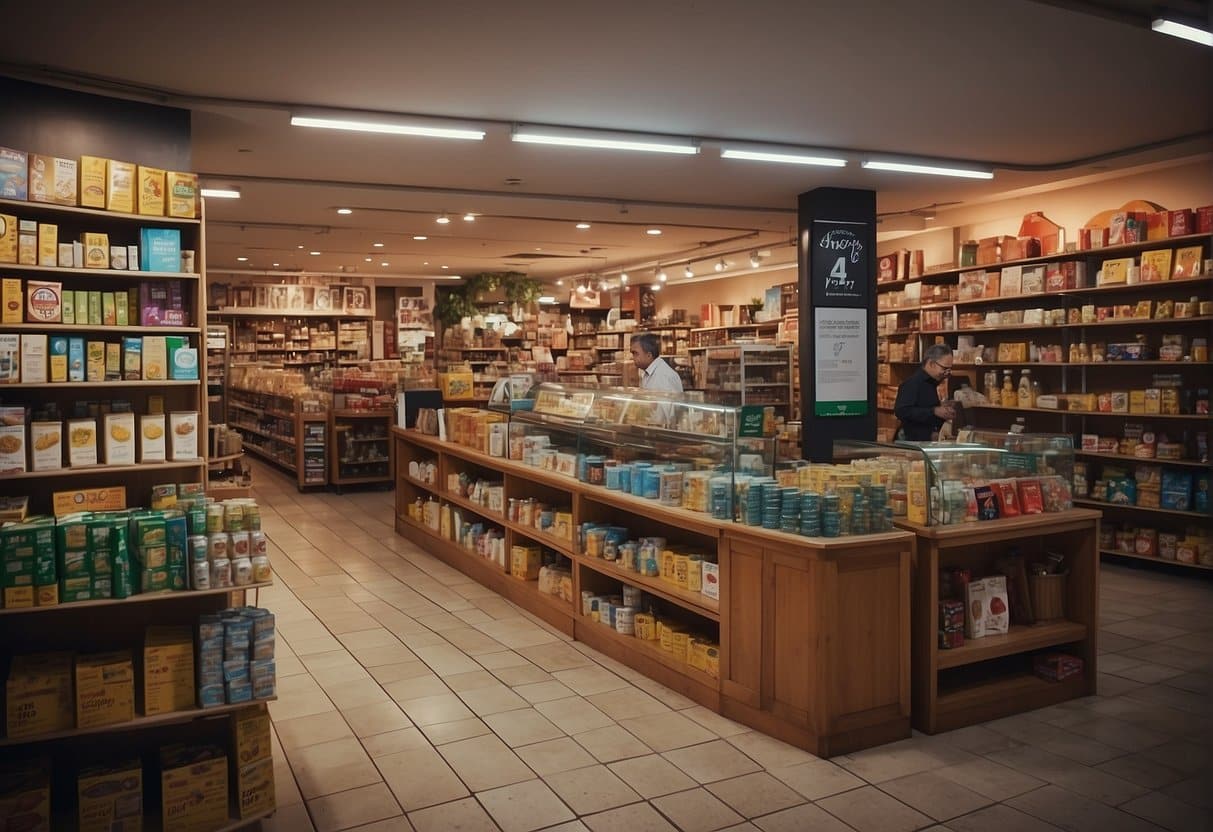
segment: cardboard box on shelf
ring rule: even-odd
[[[78,198],[80,206],[101,209],[105,209],[107,172],[107,160],[103,158],[90,156],[83,156],[79,158],[78,171]]]
[[[135,463],[135,417],[133,413],[110,413],[104,415],[104,429],[105,465],[130,465]]]
[[[161,750],[162,821],[164,829],[176,832],[207,832],[224,825],[228,818],[228,761],[222,750],[213,746],[195,747],[171,746]]]
[[[47,351],[48,343],[46,334],[30,334],[22,333],[21,338],[20,367],[21,378],[23,383],[44,383],[48,381],[48,358]]]
[[[62,286],[61,282],[29,280],[26,284],[27,302],[27,309],[26,313],[30,322],[41,323],[60,323],[62,318]]]
[[[165,212],[165,170],[142,165],[138,165],[137,170],[136,209],[139,214],[155,216],[163,216]]]
[[[31,467],[34,471],[60,470],[63,466],[62,423],[57,421],[33,422],[30,427]]]
[[[197,214],[198,182],[196,174],[183,172],[167,171],[166,176],[167,216],[182,218],[195,218]]]
[[[19,240],[18,218],[12,215],[0,214],[0,263],[18,263]],[[4,175],[0,171],[0,176]]]
[[[79,832],[111,832],[116,829],[125,832],[138,832],[142,829],[143,794],[142,761],[138,757],[109,764],[87,766],[80,771],[77,781]]]
[[[114,160],[106,160],[106,191],[105,208],[111,211],[127,213],[134,213],[135,207],[136,164]]]
[[[180,461],[197,459],[199,455],[198,438],[198,412],[173,412],[169,414],[170,458],[175,461]]]
[[[25,759],[15,758],[0,764],[0,829],[17,830],[24,832],[51,832],[50,773],[49,759]]]
[[[28,154],[24,151],[0,146],[0,198],[19,200],[26,200],[28,196]]]
[[[6,736],[10,739],[27,738],[71,729],[74,725],[74,710],[72,668],[72,654],[64,652],[13,656],[6,684]]]
[[[126,650],[92,655],[77,656],[75,668],[76,692],[76,723],[78,728],[90,728],[130,721],[134,718],[134,671],[131,651]]]
[[[45,223],[37,223],[37,265],[52,268],[58,267],[58,225]]]
[[[153,626],[148,628],[143,653],[143,691],[144,701],[143,714],[150,715],[190,709],[196,707],[194,669],[194,645],[192,627]]]
[[[2,311],[0,311],[0,323],[22,323],[24,319],[24,298],[22,281],[18,278],[3,278],[0,282],[0,304],[2,304]]]

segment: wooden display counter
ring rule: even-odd
[[[898,521],[897,525],[915,534],[912,667],[914,728],[932,734],[1046,706],[1095,693],[1097,673],[1098,591],[1099,556],[1098,547],[1100,512],[1084,509],[954,525],[926,527]],[[974,579],[999,572],[994,561],[1016,551],[1030,563],[1053,551],[1064,555],[1068,566],[1062,616],[1038,622],[1031,626],[1012,624],[1007,634],[966,640],[962,647],[942,650],[938,645],[940,586],[940,570],[952,568],[970,569]],[[1084,660],[1084,672],[1057,683],[1038,677],[1032,671],[1032,655],[1054,647]]]
[[[581,641],[723,715],[822,756],[834,756],[910,736],[911,557],[914,535],[901,531],[845,538],[811,538],[734,524],[709,515],[660,504],[483,453],[410,430],[393,428],[397,531],[436,556]],[[659,536],[718,556],[721,592],[718,600],[578,551],[574,542],[510,520],[505,514],[446,490],[448,472],[502,481],[506,500],[530,497],[570,509],[574,527],[584,522],[606,521],[627,527],[632,537]],[[539,592],[536,581],[524,581],[409,516],[408,507],[420,498],[456,507],[466,516],[503,530],[506,547],[538,543],[561,555],[571,570],[574,604]],[[719,674],[714,676],[679,659],[656,643],[625,635],[582,614],[581,592],[616,594],[625,583],[653,596],[671,611],[676,622],[715,636],[719,644]],[[437,475],[431,483],[409,475],[409,463],[435,463]]]

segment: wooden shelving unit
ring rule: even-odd
[[[327,411],[305,411],[302,403],[293,397],[239,388],[228,388],[228,426],[242,433],[244,451],[258,458],[271,462],[296,477],[298,489],[328,485]]]
[[[392,409],[369,411],[361,410],[331,409],[328,421],[330,469],[330,483],[336,487],[339,493],[344,486],[355,485],[391,484],[393,480],[392,452],[394,447],[389,433],[396,414]]]

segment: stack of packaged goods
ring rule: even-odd
[[[660,600],[631,585],[623,584],[619,595],[605,595],[583,590],[581,597],[581,613],[593,621],[611,629],[620,634],[651,642],[677,660],[715,679],[719,678],[719,644],[717,638],[700,632],[670,616]]]

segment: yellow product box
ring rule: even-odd
[[[112,160],[106,160],[106,192],[105,209],[112,211],[130,213],[134,213],[136,169],[136,164]]]
[[[110,413],[104,415],[104,429],[105,465],[130,465],[135,463],[135,415],[129,412],[124,413]]]
[[[272,755],[270,718],[267,711],[260,707],[250,707],[237,712],[232,722],[233,739],[232,750],[235,756],[233,761],[238,767],[264,759],[270,759]]]
[[[107,381],[112,380],[117,380],[121,378],[121,345],[117,343],[106,342],[105,369],[105,377]]]
[[[106,346],[104,341],[88,341],[86,345],[86,379],[90,382],[102,382],[105,378],[105,364]]]
[[[79,204],[84,207],[104,209],[106,204],[107,160],[101,157],[83,156],[79,159],[78,170]]]
[[[26,469],[26,459],[25,426],[22,422],[18,424],[6,424],[0,425],[0,473],[24,473]]]
[[[131,721],[134,716],[134,672],[131,652],[127,650],[91,655],[82,655],[77,658],[75,674],[76,688],[76,723],[78,728],[89,728]]]
[[[1097,406],[1097,396],[1093,393],[1066,393],[1066,400],[1067,408],[1069,411],[1088,412],[1096,411]]]
[[[182,218],[195,218],[197,214],[198,180],[196,174],[192,173],[167,171],[166,178],[167,216]]]
[[[18,263],[18,256],[19,227],[17,217],[5,214],[0,214],[0,263]]]
[[[81,240],[84,250],[84,268],[109,269],[110,262],[109,253],[110,249],[108,235],[104,233],[87,232],[81,235]]]
[[[1128,412],[1134,414],[1145,414],[1145,390],[1133,390],[1129,392]]]
[[[919,469],[911,469],[907,474],[907,513],[906,517],[909,522],[923,525],[927,524],[927,499],[926,476],[925,470]]]
[[[1163,390],[1160,388],[1148,388],[1144,391],[1144,413],[1149,414],[1160,414],[1162,411],[1162,398]]]
[[[142,340],[142,357],[143,379],[148,380],[164,380],[167,376],[167,346],[165,336],[144,336]]]
[[[542,562],[542,549],[538,546],[527,546],[515,545],[511,547],[510,574],[514,577],[526,580],[537,580]]]
[[[634,617],[634,634],[636,638],[652,641],[657,639],[656,624],[654,616],[649,613],[636,613]]]
[[[59,605],[58,583],[35,587],[35,605],[41,607]]]
[[[31,608],[35,606],[35,591],[32,585],[17,586],[5,587],[3,591],[3,608],[11,609],[22,608]]]
[[[165,415],[161,414],[140,415],[140,454],[139,461],[144,463],[151,462],[164,462],[166,458],[165,423]]]
[[[18,223],[18,262],[23,265],[38,265],[38,238],[37,234],[38,224],[35,220],[20,219]]]
[[[0,312],[0,323],[22,323],[24,319],[24,298],[22,282],[20,278],[3,278],[0,282],[0,304],[2,304],[2,312]]]
[[[162,825],[164,829],[176,832],[207,832],[225,825],[228,819],[228,760],[218,747],[195,747],[173,746],[161,750]]]
[[[97,444],[97,424],[94,418],[68,420],[67,426],[69,466],[74,467],[94,466],[98,463]]]
[[[58,517],[83,511],[120,511],[127,508],[125,487],[121,486],[83,489],[53,493],[53,513]]]
[[[1134,259],[1130,257],[1103,261],[1098,277],[1097,286],[1126,284],[1128,280],[1129,270],[1134,267]]]
[[[710,644],[706,650],[705,671],[712,679],[720,679],[720,655],[719,646],[715,644]]]
[[[58,267],[58,226],[50,223],[38,223],[38,265],[53,268]]]
[[[50,779],[50,759],[20,760],[14,754],[14,759],[0,764],[0,829],[28,832],[51,832]]]
[[[22,383],[46,383],[48,379],[48,336],[44,334],[23,334],[21,335],[20,356],[20,369]]]
[[[266,758],[247,764],[234,766],[238,818],[242,819],[260,816],[273,811],[276,807],[276,801],[273,758]]]
[[[444,399],[473,399],[473,374],[469,372],[445,372],[439,374],[440,385]]]
[[[708,642],[698,639],[692,639],[689,646],[688,657],[688,664],[694,669],[701,671],[706,672]]]
[[[138,183],[136,192],[137,208],[137,213],[145,215],[160,216],[165,215],[165,171],[161,169],[140,165],[137,168],[137,179]]]
[[[113,326],[117,325],[115,298],[115,292],[103,292],[101,297],[102,303],[102,326]]]
[[[153,626],[148,628],[143,651],[143,713],[147,716],[190,709],[196,707],[194,667],[194,653],[193,630],[187,626]]]
[[[142,762],[138,757],[108,765],[89,766],[80,771],[77,782],[79,832],[111,832],[116,829],[125,832],[138,832],[142,831],[143,797]]]
[[[688,633],[680,629],[675,629],[671,636],[672,648],[672,652],[675,659],[684,663],[689,662],[689,648],[691,637]]]
[[[26,284],[27,298],[27,308],[26,313],[29,321],[35,323],[60,323],[62,319],[62,283],[49,281],[28,280]]]
[[[72,729],[74,725],[74,706],[72,680],[72,654],[64,652],[13,656],[6,685],[7,739],[23,738]]]
[[[57,421],[44,421],[42,422],[32,422],[30,427],[31,467],[32,471],[46,471],[63,469],[62,423]]]
[[[76,205],[78,171],[76,160],[60,158],[38,154],[28,154],[28,197],[29,201],[70,205]]]

